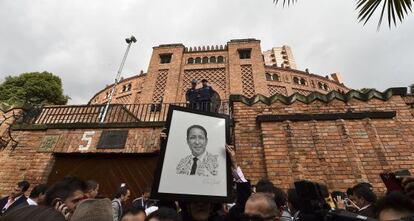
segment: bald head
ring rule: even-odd
[[[249,197],[248,201],[246,203],[245,209],[245,213],[247,216],[254,217],[259,217],[269,219],[271,218],[274,219],[278,218],[279,212],[276,204],[274,200],[268,194],[262,193],[256,193]]]

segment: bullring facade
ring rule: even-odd
[[[1,126],[2,140],[11,141],[0,153],[0,195],[7,195],[16,182],[25,179],[33,184],[46,183],[51,184],[67,175],[75,175],[85,179],[96,179],[100,184],[100,191],[103,197],[110,197],[121,183],[126,183],[131,187],[132,198],[140,196],[142,190],[151,184],[160,149],[160,132],[165,125],[166,115],[171,104],[183,105],[185,92],[192,80],[207,79],[220,96],[222,103],[218,111],[231,116],[231,139],[236,148],[237,161],[244,173],[253,183],[265,177],[286,190],[295,180],[308,179],[326,184],[330,190],[343,190],[363,180],[372,183],[376,191],[381,192],[385,189],[379,176],[380,172],[407,169],[414,173],[414,96],[407,93],[407,88],[392,88],[382,92],[371,90],[363,92],[350,89],[343,84],[338,73],[325,77],[293,69],[296,64],[288,46],[262,53],[259,40],[252,39],[230,40],[225,46],[187,48],[181,44],[162,45],[154,47],[147,72],[123,80],[117,85],[115,97],[104,119],[102,114],[111,86],[104,88],[94,96],[87,105],[45,106],[39,109],[25,112],[6,134]]]
[[[313,91],[325,94],[331,91],[346,93],[350,89],[343,84],[339,74],[332,74],[324,77],[304,71],[296,70],[296,64],[289,46],[275,47],[268,51],[262,52],[259,40],[253,39],[230,40],[226,45],[216,46],[189,47],[179,44],[160,45],[153,48],[153,52],[147,72],[121,80],[118,84],[113,103],[156,103],[160,102],[169,103],[176,103],[185,102],[185,92],[190,86],[191,79],[198,80],[207,79],[212,87],[217,91],[222,100],[227,100],[231,94],[241,94],[247,97],[251,97],[257,94],[268,96],[279,94],[287,96],[297,93],[308,96]],[[92,97],[89,104],[101,104],[107,101],[112,85],[109,85]]]

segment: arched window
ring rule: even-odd
[[[214,56],[210,57],[210,63],[216,63],[217,61],[216,62],[216,58],[217,57]]]
[[[323,84],[324,90],[329,90],[329,88],[327,84],[325,82],[324,86]]]
[[[188,58],[188,62],[186,63],[190,64],[193,64],[194,62],[194,58]]]
[[[272,80],[275,81],[280,81],[280,79],[279,75],[275,74],[272,75]]]
[[[224,61],[224,57],[222,56],[218,56],[217,61],[217,63],[223,63]]]
[[[318,86],[320,89],[324,89],[323,86],[324,85],[320,82],[318,82]]]
[[[209,60],[208,57],[203,57],[202,62],[203,64],[208,63]]]
[[[196,57],[195,60],[196,65],[197,64],[201,63],[201,58],[200,57]]]
[[[299,80],[296,76],[295,78],[294,76],[293,81],[295,84],[299,84]]]
[[[303,78],[300,79],[300,84],[302,85],[306,85],[306,80]]]
[[[268,73],[264,74],[266,75],[266,80],[271,81],[272,80],[272,76]]]

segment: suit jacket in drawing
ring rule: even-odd
[[[206,152],[206,154],[202,160],[202,161],[197,163],[197,169],[195,175],[208,177],[209,176],[216,176],[218,173],[218,155],[215,155],[208,152]],[[190,175],[191,170],[194,156],[193,155],[189,155],[184,158],[181,159],[176,168],[176,172],[177,174]]]

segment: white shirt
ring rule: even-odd
[[[6,210],[14,203],[21,197],[23,196],[21,194],[20,196],[13,199],[13,200],[9,197],[7,204],[2,208],[2,210]]]
[[[366,209],[372,205],[370,204],[367,205],[359,209],[359,211],[365,210]]]
[[[28,198],[27,201],[28,204],[31,205],[38,206],[37,202],[36,202],[30,198]]]

